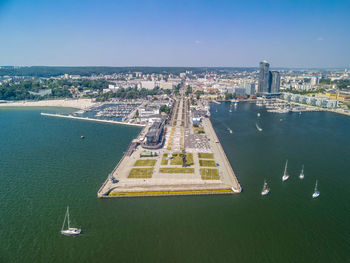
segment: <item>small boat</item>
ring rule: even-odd
[[[259,127],[257,123],[256,122],[256,127],[258,131],[262,131],[263,129]]]
[[[240,100],[232,99],[231,98],[231,103],[238,103],[239,101]]]
[[[285,168],[284,173],[282,177],[282,181],[285,181],[289,179],[289,175],[287,173],[287,169],[288,161],[287,159],[285,166]]]
[[[299,176],[300,179],[304,179],[304,166],[303,164],[301,172]]]
[[[312,195],[312,198],[317,198],[320,194],[320,193],[317,188],[318,183],[317,179],[316,182],[314,192]]]
[[[69,209],[68,205],[67,208],[65,216],[61,230],[61,234],[63,235],[70,236],[80,235],[81,231],[81,229],[72,227],[70,225]],[[67,218],[67,222],[68,228],[66,229],[64,229],[66,220]]]
[[[266,180],[264,180],[264,183],[263,188],[261,194],[262,195],[264,196],[265,195],[269,194],[270,190],[270,189],[267,184]]]
[[[84,139],[85,137],[86,136],[81,136],[81,139]]]
[[[257,113],[257,117],[260,117],[261,116],[260,113]]]
[[[231,135],[233,132],[229,127],[228,130]]]
[[[229,112],[232,112],[232,104],[230,104]]]

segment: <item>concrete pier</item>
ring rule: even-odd
[[[97,194],[98,198],[153,196],[228,194],[240,193],[242,189],[230,164],[209,119],[204,117],[200,127],[204,132],[198,133],[191,120],[188,116],[190,112],[189,107],[185,106],[190,102],[182,97],[180,101],[175,104],[173,116],[166,126],[165,142],[161,148],[151,151],[158,156],[145,157],[141,157],[142,152],[146,150],[142,148],[141,141],[143,140],[148,127],[144,128],[133,142],[139,141],[139,144],[126,154],[123,157],[104,183],[99,190]],[[187,156],[189,164],[185,166],[182,159],[176,159],[176,156],[183,156]]]
[[[73,119],[83,120],[90,121],[99,122],[116,124],[123,125],[134,126],[143,127],[146,126],[142,124],[138,124],[132,123],[122,122],[110,120],[96,119],[85,117],[80,117],[69,115],[54,114],[48,113],[41,113],[42,116],[46,116],[62,118]]]

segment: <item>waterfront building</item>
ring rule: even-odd
[[[338,101],[336,100],[332,100],[324,98],[314,97],[296,94],[286,93],[282,93],[282,97],[284,100],[293,101],[299,103],[307,104],[320,107],[333,109],[338,107]]]
[[[261,94],[268,93],[269,91],[269,77],[270,73],[269,72],[269,68],[270,64],[266,61],[262,61],[259,65],[259,72],[258,89],[258,93]]]
[[[240,84],[240,87],[244,89],[245,89],[245,94],[248,95],[255,95],[255,83],[248,82],[244,82]]]
[[[246,94],[246,89],[244,88],[236,88],[235,91],[235,95],[239,97],[247,95]]]
[[[158,146],[159,142],[160,143],[163,132],[163,123],[161,122],[154,122],[148,131],[146,135],[146,145],[149,146]]]
[[[270,82],[269,80],[270,86],[269,93],[279,93],[280,89],[280,73],[277,71],[270,71]]]

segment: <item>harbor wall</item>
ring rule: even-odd
[[[42,111],[41,115],[44,116],[57,117],[61,118],[74,119],[90,121],[99,122],[116,124],[123,125],[133,126],[142,127],[147,126],[143,124],[129,123],[117,121],[109,120],[96,119],[85,117],[80,117],[69,115],[54,114],[48,113],[43,113]]]

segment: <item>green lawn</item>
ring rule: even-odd
[[[212,167],[216,167],[216,164],[214,160],[199,160],[200,164],[200,166]]]
[[[162,159],[161,164],[162,165],[168,165],[168,160],[166,159]]]
[[[173,165],[182,165],[183,163],[181,155],[183,153],[173,153],[172,156],[173,154],[173,159],[170,160],[170,164]],[[194,163],[193,158],[193,154],[191,153],[185,153],[186,157],[186,165],[193,165]]]
[[[137,160],[134,165],[135,166],[154,166],[156,162],[156,160],[148,159],[144,160]]]
[[[132,168],[130,172],[128,178],[150,178],[152,177],[153,169],[154,168]]]
[[[218,169],[202,168],[200,170],[202,180],[219,180],[220,178],[218,171]]]
[[[171,168],[167,167],[169,168],[160,168],[159,172],[162,173],[194,173],[194,168]]]
[[[214,159],[214,157],[213,153],[198,153],[198,158],[209,159]]]

